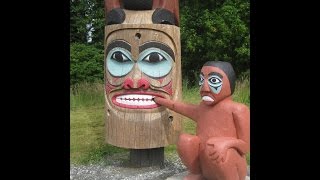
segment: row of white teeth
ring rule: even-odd
[[[116,102],[121,103],[119,104],[131,105],[144,106],[149,105],[153,105],[156,103],[151,99],[155,96],[147,95],[134,94],[130,95],[123,95],[116,97]]]

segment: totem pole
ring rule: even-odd
[[[181,99],[181,68],[179,14],[178,0],[105,0],[106,21],[104,42],[105,52],[105,107],[106,119],[105,123],[106,131],[106,142],[115,146],[130,149],[130,160],[131,164],[138,167],[142,166],[163,165],[164,159],[164,147],[177,142],[181,129],[181,116],[178,114],[166,108],[155,103],[152,99],[156,97],[171,99],[175,101]]]
[[[219,61],[208,61],[203,66],[201,70],[199,83],[200,87],[200,93],[202,100],[199,105],[188,104],[159,97],[155,97],[155,102],[190,118],[196,122],[197,126],[196,131],[196,135],[184,134],[180,135],[177,145],[179,156],[190,172],[184,179],[192,179],[197,180],[201,179],[220,180],[244,180],[247,172],[246,169],[247,168],[245,155],[250,151],[250,117],[249,108],[243,104],[232,101],[232,96],[235,86],[235,74],[233,68],[230,63]]]

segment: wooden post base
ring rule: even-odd
[[[144,167],[157,166],[164,167],[164,147],[159,147],[161,148],[145,149],[130,149],[130,162],[131,166],[136,167]]]

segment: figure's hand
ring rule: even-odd
[[[177,112],[175,108],[174,110],[174,104],[176,103],[168,98],[165,98],[157,96],[153,98],[153,101],[157,104],[165,107]]]
[[[227,146],[226,141],[222,139],[218,138],[212,138],[207,141],[207,147],[206,145],[208,155],[209,157],[212,161],[216,161],[218,163],[224,162],[226,160]]]
[[[168,99],[164,98],[161,97],[156,96],[151,99],[156,103],[160,105],[164,105],[164,102],[168,101],[166,100]]]
[[[152,99],[153,101],[157,103],[159,99],[163,99],[160,97],[155,97],[155,95]]]

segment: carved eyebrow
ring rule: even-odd
[[[204,76],[203,72],[200,72],[201,75]]]
[[[117,40],[112,42],[111,42],[106,49],[106,53],[107,55],[109,51],[116,47],[120,47],[125,49],[129,51],[130,52],[131,52],[131,48],[130,44],[126,43],[128,42],[122,41]]]
[[[219,73],[215,72],[211,72],[207,75],[216,75],[222,79],[224,77]]]
[[[146,49],[151,48],[151,47],[158,48],[164,51],[171,56],[171,57],[175,62],[175,58],[173,50],[168,46],[164,44],[157,42],[148,42],[144,44],[139,47],[139,53],[140,53]]]

